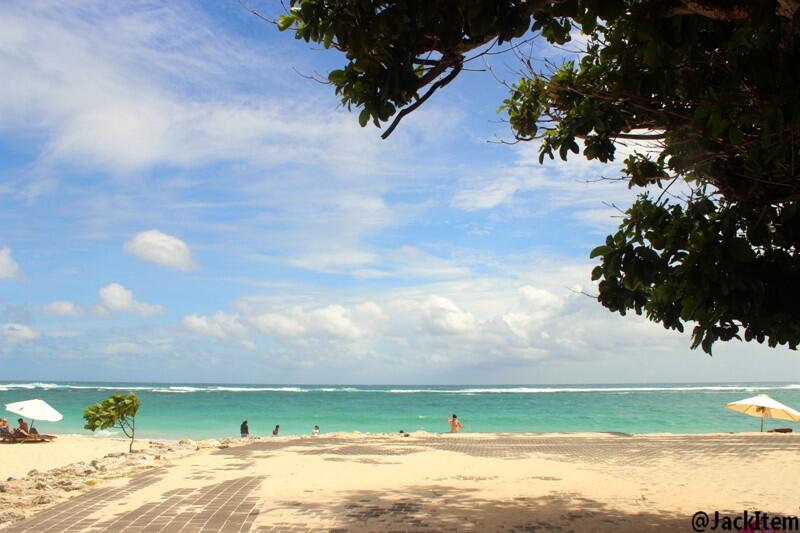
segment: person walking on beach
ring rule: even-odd
[[[248,421],[244,420],[241,425],[240,428],[240,433],[242,438],[248,438],[249,436],[249,430]]]
[[[272,433],[272,434],[274,437],[278,437],[279,435],[280,430],[280,426],[278,425],[276,425]]]
[[[456,414],[452,414],[451,418],[448,419],[448,423],[450,424],[450,433],[456,433],[463,428],[463,425],[458,418]]]

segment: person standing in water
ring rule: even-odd
[[[312,430],[312,435],[320,435],[320,429],[319,425],[315,425],[313,431]]]
[[[280,430],[280,426],[278,425],[276,425],[272,433],[273,436],[275,437],[279,436]]]
[[[448,423],[450,424],[450,433],[456,433],[463,428],[463,425],[458,418],[456,414],[452,414],[451,418],[448,419]]]
[[[249,436],[249,430],[248,421],[244,420],[240,426],[240,433],[242,438],[248,438]]]

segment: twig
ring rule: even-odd
[[[598,295],[594,295],[586,292],[582,289],[578,291],[570,287],[564,287],[568,290],[573,293],[583,295],[591,298],[596,299],[600,296]]]
[[[381,136],[382,140],[388,138],[403,118],[423,104],[435,91],[451,82],[461,71],[463,67],[462,63],[460,62],[453,66],[453,70],[445,77],[435,82],[425,94],[418,100],[409,106],[401,110],[397,115],[389,127]]]

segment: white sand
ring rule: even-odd
[[[45,471],[79,462],[88,462],[96,458],[101,458],[111,452],[128,452],[128,441],[114,438],[101,438],[72,435],[62,435],[52,442],[32,443],[0,444],[0,482],[10,477],[21,477],[25,475],[31,470]]]

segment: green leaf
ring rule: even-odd
[[[734,126],[729,129],[728,133],[731,144],[735,145],[737,146],[741,144],[743,140],[743,136],[742,132],[738,127]]]
[[[594,248],[590,253],[589,258],[595,258],[599,256],[603,256],[610,252],[612,249],[611,247],[603,245]]]
[[[291,27],[295,19],[291,16],[284,15],[278,17],[277,22],[277,26],[280,31],[284,31]]]
[[[370,118],[370,114],[369,110],[365,108],[360,112],[358,120],[361,127],[365,127],[367,124]]]

